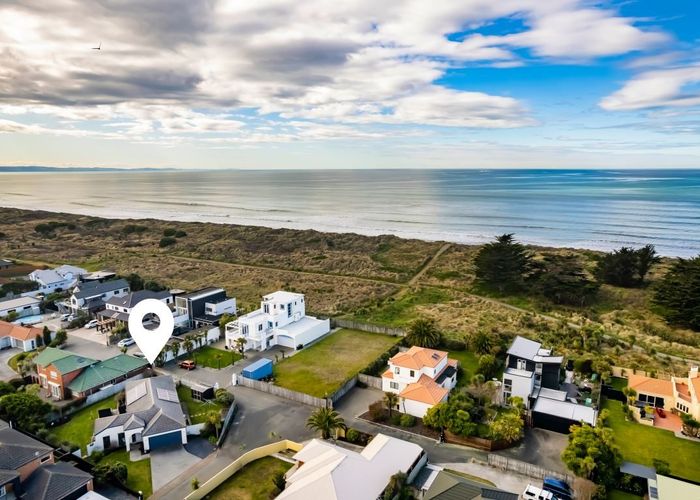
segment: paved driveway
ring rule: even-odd
[[[18,354],[22,351],[17,348],[11,348],[0,351],[0,379],[5,381],[9,380],[18,376],[18,375],[7,363],[10,358],[17,354]]]
[[[537,465],[541,467],[563,473],[569,472],[561,459],[561,454],[568,443],[568,436],[566,435],[543,429],[535,428],[533,429],[526,429],[525,437],[519,446],[495,452],[496,454],[505,456]]]
[[[152,487],[154,492],[174,479],[183,472],[201,460],[195,455],[189,453],[183,446],[178,445],[172,447],[155,449],[150,452]]]

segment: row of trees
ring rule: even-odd
[[[546,253],[541,260],[535,260],[534,255],[523,245],[515,241],[513,234],[505,234],[497,237],[495,241],[482,246],[475,259],[476,277],[480,285],[500,293],[516,293],[527,289],[539,294],[556,303],[580,306],[590,303],[598,292],[599,285],[584,269],[577,256]]]

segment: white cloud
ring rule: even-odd
[[[157,136],[185,137],[229,134],[228,139],[241,141],[278,134],[284,140],[305,137],[298,131],[291,133],[277,128],[263,135],[245,130],[256,126],[256,121],[277,114],[285,120],[316,122],[316,133],[305,132],[308,139],[374,136],[375,130],[358,130],[378,124],[489,128],[523,127],[535,123],[526,106],[515,97],[446,88],[435,84],[449,69],[474,64],[507,67],[523,64],[522,48],[540,59],[578,59],[621,54],[644,49],[667,40],[665,34],[636,28],[634,19],[622,17],[611,9],[593,8],[587,0],[464,0],[383,2],[358,0],[330,3],[323,0],[159,0],[86,3],[80,0],[25,0],[0,3],[0,115],[26,115],[50,129],[42,120],[59,119],[74,124],[71,133],[99,134],[93,129],[111,121],[112,129],[136,140],[152,140]],[[516,34],[484,35],[475,30],[504,18],[520,20],[523,26]],[[258,116],[233,117],[232,112],[254,109]],[[462,40],[448,39],[447,34],[465,32]],[[100,42],[102,51],[91,50]]]
[[[637,110],[660,107],[671,106],[675,107],[700,105],[700,91],[684,93],[683,88],[689,85],[700,82],[700,64],[690,66],[643,72],[628,82],[619,90],[601,100],[600,105],[603,109],[612,111],[631,110]]]

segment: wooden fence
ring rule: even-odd
[[[537,479],[542,479],[546,476],[554,477],[565,481],[572,485],[575,478],[574,476],[554,471],[532,464],[503,456],[494,454],[488,454],[488,465],[501,469],[522,474]]]
[[[227,466],[197,489],[185,497],[185,500],[200,500],[204,498],[214,490],[246,465],[258,459],[278,453],[289,449],[297,452],[303,448],[301,444],[288,440],[283,440],[278,442],[265,445],[247,452]],[[266,481],[270,479],[266,477],[260,479]]]
[[[359,382],[363,383],[369,387],[381,390],[382,388],[382,380],[380,377],[376,377],[360,373],[357,377]]]
[[[372,324],[357,321],[349,319],[339,318],[331,318],[331,326],[334,328],[345,328],[358,330],[367,332],[399,337],[405,336],[405,332],[404,329]]]

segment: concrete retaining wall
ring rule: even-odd
[[[283,440],[278,442],[265,445],[247,452],[234,461],[197,489],[184,498],[187,500],[201,500],[246,465],[258,459],[278,453],[289,449],[297,452],[302,449],[302,445],[298,443],[288,440]],[[271,478],[262,478],[260,479],[268,482]]]
[[[382,379],[379,377],[375,377],[367,375],[361,373],[357,375],[358,381],[363,383],[370,387],[377,389],[382,390]]]

